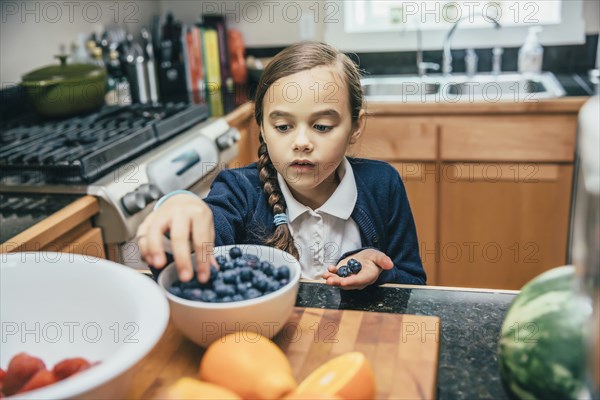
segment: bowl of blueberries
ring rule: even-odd
[[[208,283],[200,283],[196,277],[187,282],[181,282],[178,277],[176,266],[172,263],[165,268],[158,277],[158,283],[164,290],[169,303],[173,322],[187,338],[201,346],[206,347],[219,338],[234,332],[255,336],[259,334],[271,338],[281,330],[291,315],[296,301],[301,271],[300,263],[287,252],[271,247],[256,245],[229,245],[215,247],[214,252],[218,266],[211,266],[211,275]],[[194,268],[196,268],[195,257],[192,257]]]

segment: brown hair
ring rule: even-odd
[[[346,84],[350,106],[352,122],[356,123],[363,105],[363,93],[360,81],[360,72],[357,66],[351,61],[349,57],[327,44],[318,42],[300,42],[286,48],[276,55],[266,67],[259,81],[255,97],[255,119],[262,132],[263,120],[263,103],[265,95],[272,84],[281,78],[320,66],[338,66]],[[278,183],[276,170],[271,161],[266,144],[263,140],[261,133],[259,133],[258,165],[259,177],[268,198],[268,203],[272,210],[273,214],[285,213],[286,207],[285,200]],[[277,226],[273,235],[265,240],[265,244],[288,252],[298,259],[299,255],[287,223]]]

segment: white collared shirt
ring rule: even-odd
[[[357,198],[357,189],[352,167],[345,156],[336,172],[341,179],[339,185],[331,196],[322,206],[315,210],[299,202],[294,198],[282,176],[278,173],[278,182],[287,205],[286,214],[289,221],[289,227],[300,256],[300,263],[302,267],[302,277],[309,279],[319,279],[329,265],[335,265],[342,254],[361,247],[360,232],[358,226],[351,217]]]

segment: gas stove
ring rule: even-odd
[[[105,244],[122,246],[133,238],[140,223],[152,209],[155,201],[164,194],[177,189],[187,189],[204,196],[208,193],[210,184],[218,172],[237,155],[237,143],[240,133],[222,118],[210,118],[206,106],[181,102],[161,104],[138,104],[125,107],[107,107],[96,113],[64,120],[37,121],[30,118],[16,118],[0,123],[0,193],[4,206],[1,214],[10,213],[10,205],[19,203],[14,198],[36,195],[93,195],[99,199],[101,212],[94,218],[94,224],[102,228]]]
[[[14,179],[8,183],[37,183],[28,181],[34,178],[36,182],[53,183],[63,183],[92,182],[125,161],[153,148],[208,117],[207,108],[203,105],[190,105],[183,102],[160,104],[138,104],[126,107],[106,107],[102,111],[85,116],[56,121],[41,122],[18,119],[7,122],[0,125],[0,166]],[[9,174],[16,170],[18,174]]]

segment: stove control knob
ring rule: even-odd
[[[240,140],[241,136],[240,132],[235,128],[229,128],[229,130],[220,136],[216,139],[217,147],[221,150],[225,150],[231,147]]]
[[[146,200],[143,194],[139,192],[135,191],[136,192],[130,192],[126,194],[126,195],[122,197],[121,202],[126,212],[130,215],[132,215],[144,209],[146,205]]]
[[[158,187],[152,184],[142,184],[136,191],[140,193],[144,196],[146,203],[150,203],[160,198],[162,194],[158,188]]]

